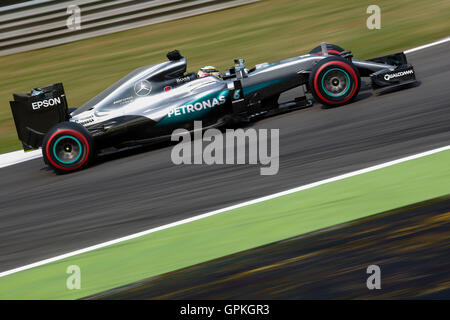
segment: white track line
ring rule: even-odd
[[[54,257],[6,271],[0,273],[0,277],[2,277],[60,260],[77,255],[136,238],[162,230],[167,229],[221,213],[275,198],[303,190],[309,189],[321,185],[383,168],[410,160],[419,158],[450,149],[450,145],[444,147],[417,154],[363,169],[313,183],[263,197],[224,208],[165,225],[109,241]],[[0,155],[0,168],[37,158],[41,152],[37,149],[36,151],[25,153],[21,151],[12,152],[7,154]],[[410,49],[405,51],[405,53],[410,53],[444,43],[450,41],[450,37],[425,45]]]
[[[0,155],[0,168],[1,168],[9,166],[30,160],[38,158],[42,156],[42,151],[40,150],[35,150],[27,152],[22,151],[24,150],[18,150],[20,151],[16,151]]]
[[[109,241],[85,248],[74,251],[51,258],[6,271],[0,273],[0,278],[22,271],[37,267],[64,259],[70,257],[102,248],[153,233],[159,231],[185,224],[219,214],[225,212],[276,198],[329,183],[380,169],[411,160],[423,157],[447,150],[450,150],[450,145],[447,146],[398,159],[341,175],[312,183],[284,191],[259,198],[206,213],[161,226]]]
[[[41,152],[37,150],[35,151],[25,153],[25,152],[21,151],[17,151],[9,153],[4,154],[0,154],[0,168],[1,168],[17,164],[26,161],[38,158],[41,156]],[[445,38],[435,42],[424,45],[404,51],[405,54],[411,53],[417,51],[424,49],[444,43],[450,41],[450,37]]]
[[[405,55],[406,54],[421,50],[434,46],[442,44],[447,42],[450,41],[450,37],[449,37],[442,39],[432,43],[427,44],[417,47],[404,51]]]

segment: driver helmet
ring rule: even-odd
[[[206,77],[207,76],[214,76],[220,78],[220,73],[218,69],[213,66],[205,66],[200,69],[197,74],[198,78]]]

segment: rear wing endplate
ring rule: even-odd
[[[46,87],[36,88],[29,94],[13,94],[14,101],[10,101],[11,108],[18,136],[22,143],[24,150],[36,149],[41,147],[45,134],[56,124],[68,120],[69,116],[67,102],[62,83],[58,83]]]

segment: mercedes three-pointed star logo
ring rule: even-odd
[[[152,89],[151,83],[149,81],[145,80],[141,80],[135,84],[134,88],[136,95],[141,96],[145,96],[149,95]]]

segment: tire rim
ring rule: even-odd
[[[72,136],[62,136],[56,140],[53,146],[53,153],[57,161],[61,162],[61,163],[69,165],[77,162],[80,158],[82,154],[83,150],[82,146],[78,139]]]
[[[332,68],[326,72],[322,78],[322,88],[326,94],[332,97],[341,97],[347,93],[351,86],[351,82],[350,78],[348,74],[345,70],[338,68]]]

